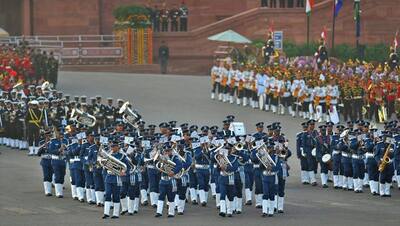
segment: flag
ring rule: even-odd
[[[306,14],[310,15],[312,10],[313,9],[315,0],[307,0],[306,5]]]
[[[327,31],[326,27],[324,27],[321,33],[321,39],[325,40],[324,41],[324,43],[326,43],[327,35]]]
[[[397,38],[398,34],[398,30],[395,35],[395,37],[393,42],[393,46],[395,50],[397,50],[398,42]]]
[[[343,5],[343,0],[335,0],[334,11],[334,16],[337,17],[339,13],[339,12],[341,9]]]
[[[267,36],[269,36],[273,37],[274,29],[274,22],[275,21],[271,20],[268,28]]]

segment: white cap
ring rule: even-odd
[[[36,100],[34,100],[29,103],[33,105],[38,105],[40,103]]]

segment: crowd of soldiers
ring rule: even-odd
[[[306,119],[313,119],[319,122],[332,122],[336,124],[340,122],[368,119],[374,123],[381,123],[397,117],[400,112],[400,100],[398,56],[392,47],[388,62],[384,64],[375,64],[350,60],[344,63],[329,63],[327,51],[324,45],[320,46],[314,57],[297,57],[290,60],[280,56],[273,48],[273,40],[268,40],[263,50],[265,64],[261,65],[250,63],[236,63],[229,59],[216,60],[211,70],[211,98],[224,102],[256,108],[282,115],[286,113],[294,117],[300,116]]]
[[[305,0],[296,0],[298,1],[292,0],[261,0],[261,7],[278,8],[288,8],[301,7],[305,7]],[[296,5],[295,3],[296,1]]]
[[[140,205],[151,205],[156,211],[156,217],[162,217],[164,202],[168,201],[168,217],[174,217],[176,207],[179,215],[184,214],[186,200],[195,205],[207,206],[210,192],[219,210],[219,215],[223,217],[243,213],[243,203],[250,206],[255,196],[255,207],[262,209],[262,216],[273,216],[275,211],[282,213],[284,207],[285,183],[289,168],[286,162],[291,155],[287,140],[281,132],[280,122],[267,125],[268,131],[264,133],[264,122],[256,123],[256,133],[246,135],[243,123],[235,122],[235,117],[231,115],[226,117],[222,127],[190,125],[186,122],[178,125],[176,121],[164,122],[157,125],[147,124],[128,102],[118,99],[115,107],[112,97],[103,103],[101,95],[91,98],[75,96],[74,98],[55,90],[50,91],[44,85],[30,90],[27,98],[19,98],[22,91],[14,90],[18,94],[3,93],[0,104],[1,118],[5,125],[9,125],[11,117],[17,116],[15,123],[26,124],[28,154],[41,156],[44,191],[46,196],[53,196],[52,183],[55,190],[55,197],[63,198],[63,186],[67,167],[70,173],[72,199],[104,207],[104,218],[109,218],[111,206],[113,206],[112,218],[118,218],[119,213],[132,215],[138,213]],[[14,149],[23,149],[24,138],[10,136],[9,129],[23,127],[14,125],[6,127],[0,135],[0,143]],[[126,169],[118,171],[98,159],[105,158],[113,162],[113,167],[124,164]],[[20,128],[18,133],[24,132]]]
[[[183,0],[181,6],[174,5],[169,9],[164,1],[160,9],[156,4],[153,9],[148,5],[147,8],[150,13],[153,29],[154,32],[176,32],[180,31],[182,32],[187,31],[188,27],[188,13],[189,15],[188,7],[186,6]]]
[[[39,49],[30,48],[27,42],[21,42],[21,44],[17,45],[4,44],[0,46],[0,86],[1,90],[10,92],[14,86],[20,83],[27,88],[30,85],[34,85],[42,83],[43,80],[48,81],[57,86],[58,70],[58,61],[52,52],[48,53]]]
[[[296,149],[297,157],[300,161],[301,169],[301,182],[304,184],[311,184],[317,187],[316,177],[318,165],[320,169],[320,177],[323,188],[328,188],[328,180],[332,175],[334,188],[359,193],[363,193],[363,187],[369,187],[372,195],[379,195],[382,197],[391,197],[391,191],[392,183],[397,181],[397,185],[400,190],[400,136],[399,131],[400,125],[398,121],[391,121],[387,122],[382,130],[372,127],[368,121],[360,120],[355,122],[351,121],[347,121],[347,126],[339,125],[334,126],[331,122],[319,126],[319,132],[315,128],[315,120],[310,120],[301,124],[303,130],[297,134],[296,141]]]

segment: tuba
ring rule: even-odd
[[[137,124],[141,119],[142,117],[135,111],[128,107],[129,103],[130,102],[125,102],[121,108],[120,107],[119,114],[123,114],[123,118],[125,122],[131,125],[136,128],[138,127]]]
[[[273,160],[269,154],[269,153],[265,144],[262,144],[261,146],[257,148],[256,156],[266,169],[267,170],[271,170],[272,168],[272,167],[276,166],[276,164]]]
[[[52,91],[50,82],[46,81],[44,81],[41,86],[41,89],[43,92],[47,90],[50,91]]]
[[[126,164],[121,161],[110,154],[108,154],[101,146],[99,151],[97,159],[97,163],[104,168],[111,172],[112,173],[110,174],[119,175],[122,173],[126,172],[127,168]]]
[[[223,145],[221,145],[213,152],[217,152],[216,153],[214,157],[217,163],[220,167],[221,168],[226,169],[228,165],[232,166],[232,163],[229,161],[228,156],[228,150],[224,149],[222,149],[223,147]],[[221,171],[224,176],[227,176],[231,174],[224,171]]]
[[[154,158],[154,160],[157,160],[157,162],[155,166],[160,172],[167,174],[173,173],[173,171],[176,165],[173,161],[162,156],[161,156],[158,152]],[[173,176],[176,179],[178,179],[183,176],[184,172],[183,168],[181,171]]]
[[[72,119],[80,124],[90,127],[93,127],[96,123],[96,118],[93,116],[76,108],[72,110],[70,117]]]

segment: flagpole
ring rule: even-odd
[[[310,29],[310,15],[308,12],[307,17],[307,50],[309,47],[309,43]]]
[[[336,7],[335,0],[333,0],[333,16],[332,31],[332,38],[331,51],[331,55],[334,55],[335,38],[335,27],[336,15],[335,17]]]

